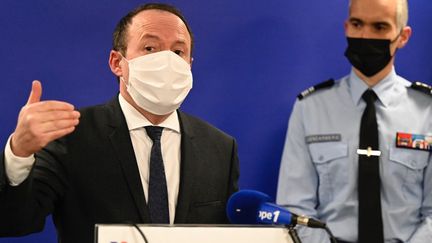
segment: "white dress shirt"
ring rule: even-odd
[[[161,146],[168,191],[168,203],[169,207],[170,223],[173,225],[179,189],[180,175],[180,144],[181,140],[180,127],[177,112],[173,112],[166,120],[156,126],[164,127],[161,138]],[[148,200],[149,171],[152,141],[146,132],[145,127],[154,125],[142,115],[120,95],[119,96],[120,106],[125,116],[136,158],[138,166],[146,200]]]
[[[180,178],[180,147],[181,139],[180,126],[177,112],[173,112],[168,118],[156,126],[164,127],[161,138],[161,147],[167,184],[170,224],[174,223],[175,212],[179,190]],[[142,115],[119,94],[119,100],[120,106],[124,114],[129,131],[135,155],[146,200],[148,199],[149,170],[152,141],[146,133],[145,127],[154,125]],[[10,137],[5,148],[5,166],[7,176],[11,185],[16,186],[22,183],[28,176],[35,160],[33,155],[24,158],[15,156],[12,152],[10,146]]]

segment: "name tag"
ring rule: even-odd
[[[398,132],[396,134],[396,147],[402,148],[406,148],[420,150],[431,151],[432,149],[432,135],[428,135],[412,134],[408,133]]]
[[[305,138],[307,144],[325,142],[334,142],[341,141],[341,134],[321,134],[317,135],[310,135]]]

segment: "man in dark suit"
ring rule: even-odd
[[[192,87],[192,75],[190,71],[192,44],[192,33],[181,12],[166,4],[148,4],[139,7],[121,19],[116,28],[109,62],[111,70],[119,79],[120,93],[106,104],[75,111],[71,104],[58,101],[40,101],[42,87],[40,81],[34,81],[28,102],[20,112],[16,129],[9,139],[0,161],[0,236],[19,236],[42,230],[47,215],[52,214],[60,242],[92,242],[95,223],[173,223],[188,224],[193,223],[214,224],[227,223],[225,204],[230,195],[238,189],[237,183],[239,174],[237,147],[234,139],[203,121],[182,112],[177,109]]]

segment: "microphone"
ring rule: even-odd
[[[242,190],[235,193],[229,198],[226,210],[228,218],[232,224],[268,224],[289,225],[294,226],[297,224],[307,226],[313,228],[326,228],[326,224],[318,220],[304,216],[300,216],[293,213],[281,206],[271,203],[271,198],[267,195],[261,192],[252,190]]]

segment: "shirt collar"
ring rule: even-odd
[[[145,117],[123,98],[120,93],[118,97],[119,99],[119,103],[125,117],[126,121],[129,131],[135,130],[147,126],[155,126]],[[180,134],[180,128],[179,119],[176,111],[170,114],[167,119],[157,125],[174,131]]]
[[[380,81],[376,85],[371,88],[376,94],[380,102],[386,107],[391,103],[393,97],[392,93],[393,87],[397,82],[397,75],[395,71],[394,66],[390,73]],[[359,105],[361,98],[362,94],[369,88],[367,84],[357,76],[352,69],[349,78],[349,85],[351,94],[354,104]]]

